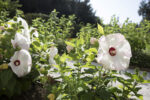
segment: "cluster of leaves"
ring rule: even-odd
[[[39,33],[40,34],[41,34],[39,38],[39,40],[43,40],[41,42],[45,44],[46,43],[50,44],[50,42],[54,42],[57,46],[59,51],[59,53],[63,53],[65,50],[65,45],[64,40],[68,38],[73,37],[71,36],[75,33],[73,32],[74,28],[75,24],[76,24],[75,19],[76,17],[74,15],[70,15],[67,19],[64,15],[59,18],[57,15],[58,15],[58,11],[57,13],[55,9],[49,16],[48,20],[44,20],[40,18],[38,18],[34,20],[33,19],[33,24],[32,26],[36,28]],[[43,38],[43,39],[40,38],[44,37]]]
[[[15,16],[16,12],[16,10],[19,6],[20,7],[22,6],[20,5],[18,0],[13,1],[15,0],[0,0],[0,12],[6,12],[4,13],[8,12],[6,13],[11,17]]]

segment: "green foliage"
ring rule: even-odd
[[[135,51],[137,52],[133,52],[132,55],[133,57],[131,59],[131,64],[129,65],[138,67],[143,68],[150,68],[150,62],[149,64],[150,59],[150,55],[140,51]]]
[[[18,7],[22,7],[20,6],[22,5],[18,4],[18,0],[12,1],[14,0],[0,0],[0,12],[7,11],[10,17],[12,17],[16,14],[16,10]]]
[[[13,73],[11,69],[9,67],[9,69],[0,71],[0,96],[3,95],[5,95],[9,97],[16,95],[20,95],[22,92],[26,91],[31,88],[31,86],[33,82],[33,81],[39,74],[35,68],[32,69],[31,73],[26,76],[22,78],[17,78],[17,76]]]
[[[41,42],[45,44],[47,46],[49,46],[47,48],[50,48],[51,45],[49,45],[53,42],[55,43],[58,48],[60,54],[61,53],[65,52],[66,47],[64,41],[66,39],[72,37],[73,33],[74,35],[73,29],[74,31],[75,19],[76,17],[74,15],[68,16],[68,18],[64,16],[64,15],[59,18],[57,15],[59,13],[54,10],[49,16],[48,20],[45,20],[41,18],[36,18],[38,19],[33,20],[33,27],[37,28],[37,30],[41,35],[39,37],[39,42]],[[48,49],[44,49],[46,50]]]

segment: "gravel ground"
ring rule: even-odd
[[[143,88],[138,92],[143,95],[143,100],[150,100],[150,83],[147,83],[139,85],[141,87]],[[150,72],[147,72],[147,76],[145,77],[144,78],[144,79],[149,80],[150,80]],[[134,69],[127,69],[127,72],[134,73]],[[94,65],[100,65],[94,62],[91,63]],[[126,78],[128,77],[122,74],[121,76],[125,78]],[[140,71],[141,75],[143,72],[144,71]],[[116,85],[119,83],[114,84]],[[137,100],[138,100],[138,99],[137,98]]]
[[[139,93],[143,95],[143,99],[146,100],[150,100],[150,83],[144,83],[146,84],[142,84],[139,86],[143,88],[139,91]],[[150,80],[150,72],[147,72],[147,77],[145,77],[146,80]],[[131,69],[126,70],[131,73],[134,73],[134,71],[135,70]],[[141,74],[143,71],[140,71]]]

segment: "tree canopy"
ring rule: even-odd
[[[150,0],[143,0],[140,5],[138,13],[140,13],[138,14],[144,18],[142,19],[145,19],[150,20]]]
[[[64,14],[65,15],[75,14],[79,21],[81,21],[85,23],[97,23],[98,17],[95,16],[95,13],[92,8],[90,4],[89,5],[90,0],[20,0],[20,4],[22,4],[22,5],[21,9],[25,12],[23,13],[41,13],[48,14],[55,9],[58,11],[60,16]]]

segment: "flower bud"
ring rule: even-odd
[[[96,38],[92,37],[91,36],[90,42],[91,44],[95,44],[98,40]]]
[[[4,30],[5,28],[2,26],[0,26],[0,30]]]
[[[71,50],[73,50],[73,47],[69,45],[68,44],[66,48],[68,53],[70,53]]]
[[[55,95],[53,94],[49,94],[48,97],[49,100],[55,100]]]

